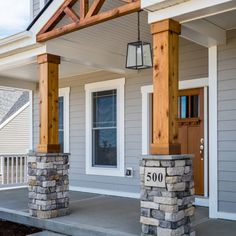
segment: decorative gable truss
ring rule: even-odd
[[[126,15],[132,13],[136,12],[140,10],[140,0],[112,0],[113,3],[118,2],[122,2],[122,5],[118,6],[115,8],[103,11],[101,10],[106,1],[112,1],[110,0],[93,0],[92,2],[88,0],[65,0],[63,4],[60,7],[40,31],[37,35],[37,42],[43,42],[78,30],[84,28],[94,25]],[[73,22],[57,27],[60,22],[66,15]],[[75,10],[73,8],[76,4],[79,6],[79,10]]]

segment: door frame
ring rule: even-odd
[[[201,206],[209,206],[209,199],[208,201],[209,195],[209,150],[208,119],[208,92],[209,82],[208,77],[204,77],[206,78],[201,78],[189,80],[179,81],[179,89],[181,90],[185,89],[204,88],[204,144],[204,197],[196,197],[195,204]],[[142,101],[142,155],[146,155],[149,154],[150,137],[150,133],[149,126],[151,117],[150,116],[150,103],[149,97],[150,93],[153,93],[153,85],[147,85],[141,87]]]

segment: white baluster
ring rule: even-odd
[[[14,184],[14,156],[10,157],[11,161],[11,183]]]
[[[4,184],[4,180],[5,176],[4,172],[5,170],[5,159],[2,155],[1,157],[1,173],[2,177],[1,175],[2,179],[2,182],[1,180],[2,184]]]
[[[22,157],[21,155],[20,158],[20,183],[22,183],[23,176],[23,172],[22,174],[23,170]]]
[[[18,164],[19,166],[18,159],[19,157],[17,155],[16,160],[16,169],[15,167],[16,173],[15,172],[16,175],[16,185],[18,182]]]
[[[9,163],[9,157],[6,157],[7,163],[6,170],[7,174],[6,172],[7,178],[7,179],[6,183],[9,184],[9,170],[10,172]]]
[[[24,183],[27,183],[28,167],[28,165],[27,156],[24,156],[25,163],[24,168]]]

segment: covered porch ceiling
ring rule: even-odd
[[[60,78],[64,78],[92,72],[100,70],[105,70],[120,73],[125,73],[125,61],[127,42],[137,41],[137,12],[102,23],[64,35],[58,38],[50,40],[45,43],[46,47],[46,52],[61,56],[62,60],[60,68]],[[187,22],[182,25],[182,33],[180,41],[180,46],[187,39],[205,46],[201,41],[201,39],[208,34],[212,37],[218,37],[220,32],[223,34],[227,31],[236,28],[236,22],[232,19],[236,19],[236,10],[230,11],[190,22]],[[34,81],[38,81],[38,66],[36,61],[36,57],[32,57],[27,63],[20,64],[20,67],[16,64],[12,67],[10,66],[0,67],[0,76],[3,77]],[[142,10],[140,17],[141,38],[143,41],[152,42],[152,38],[150,32],[150,26],[148,23],[148,13]],[[69,19],[66,17],[61,20],[59,24],[66,24]],[[190,34],[193,32],[199,36],[195,38],[195,34]],[[191,31],[186,31],[187,28]]]

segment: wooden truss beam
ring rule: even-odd
[[[94,0],[94,1],[91,6],[86,16],[86,17],[90,17],[95,15],[98,14],[98,13],[103,5],[105,1],[106,0]]]
[[[73,5],[79,0],[66,0],[57,11],[37,35],[37,42],[43,42],[81,29],[101,23],[110,20],[129,14],[136,12],[140,10],[140,0],[122,0],[125,4],[116,8],[99,13],[105,1],[106,0],[94,0],[90,7],[88,0],[80,0],[80,10],[79,15],[72,9]],[[72,23],[56,28],[54,28],[60,21],[65,15],[72,19]]]
[[[80,18],[83,19],[84,19],[89,9],[89,0],[80,0]]]

